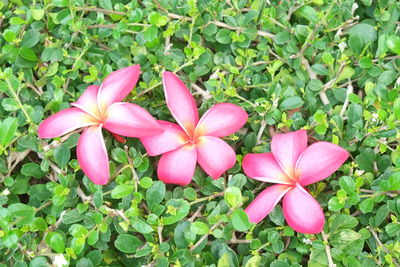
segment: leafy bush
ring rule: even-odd
[[[400,99],[399,95],[400,45],[399,27],[400,5],[397,0],[341,0],[281,1],[245,0],[134,1],[98,0],[10,1],[0,1],[0,95],[0,266],[46,266],[50,264],[78,266],[265,266],[399,266],[400,246],[400,199],[398,195],[400,188]],[[172,121],[162,90],[161,75],[163,70],[175,71],[191,89],[197,99],[200,115],[217,102],[236,103],[247,111],[250,118],[242,130],[225,139],[237,152],[237,164],[219,179],[213,180],[197,168],[191,185],[185,187],[166,185],[157,179],[155,168],[158,158],[148,156],[138,139],[127,138],[127,144],[118,143],[111,135],[105,133],[106,145],[110,154],[111,181],[105,186],[94,185],[82,172],[76,159],[77,132],[51,140],[38,139],[37,131],[39,123],[51,114],[66,108],[91,84],[99,84],[110,72],[133,64],[140,64],[142,72],[138,85],[124,101],[138,103],[157,118]],[[307,129],[310,143],[322,140],[338,144],[351,153],[351,157],[332,177],[307,187],[324,209],[326,220],[324,232],[313,235],[296,233],[285,222],[279,204],[265,220],[252,225],[243,210],[266,185],[245,176],[241,164],[244,154],[270,151],[271,137],[276,133]]]

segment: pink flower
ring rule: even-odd
[[[163,72],[163,82],[167,105],[173,116],[179,125],[165,121],[158,121],[164,130],[162,134],[156,136],[140,138],[149,155],[154,156],[162,154],[161,158],[158,165],[158,178],[166,183],[186,185],[191,182],[195,170],[196,162],[198,162],[204,171],[214,179],[219,178],[225,171],[234,166],[236,159],[236,155],[233,149],[229,145],[219,138],[225,136],[232,134],[241,128],[246,122],[248,117],[246,112],[240,107],[236,105],[228,103],[224,103],[216,104],[205,113],[200,120],[194,99],[184,83],[174,74],[170,72]]]
[[[310,184],[317,182],[326,178],[334,172],[345,162],[349,155],[347,151],[340,147],[334,144],[326,142],[317,142],[307,147],[307,135],[305,130],[299,130],[297,131],[273,136],[271,144],[271,149],[272,153],[248,154],[244,157],[243,166],[245,173],[250,177],[256,180],[278,184],[269,187],[262,191],[245,210],[249,217],[251,222],[258,223],[269,214],[283,196],[283,213],[288,223],[295,231],[303,233],[313,234],[321,232],[323,228],[325,220],[323,211],[317,201],[308,193],[304,187]]]
[[[52,138],[63,135],[69,132],[82,127],[86,127],[78,140],[77,151],[77,156],[79,164],[86,175],[90,179],[96,184],[105,185],[109,179],[109,161],[101,129],[105,128],[119,140],[123,139],[117,135],[122,135],[130,137],[142,137],[160,134],[163,130],[157,122],[147,111],[135,104],[119,102],[128,95],[138,81],[140,70],[140,65],[135,65],[112,72],[103,82],[100,87],[95,85],[89,86],[76,103],[70,104],[75,107],[62,110],[43,121],[40,125],[38,130],[40,138]]]

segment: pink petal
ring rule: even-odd
[[[77,158],[80,165],[83,171],[88,178],[96,184],[103,185],[108,183],[109,177],[109,164],[108,157],[102,133],[101,126],[92,126],[84,130],[78,141],[77,150]]]
[[[232,134],[237,131],[247,122],[248,116],[246,112],[240,107],[236,105],[229,103],[221,103],[215,105],[208,110],[202,117],[199,122],[196,128],[195,136],[209,135],[219,137],[226,136]]]
[[[325,221],[324,214],[319,204],[305,189],[299,185],[287,192],[283,199],[283,212],[287,222],[295,231],[302,233],[313,234],[320,233],[324,226]]]
[[[151,114],[141,107],[137,105],[129,103],[121,102],[117,102],[108,107],[107,112],[107,116],[106,120],[104,124],[104,128],[110,131],[120,135],[131,137],[138,137],[138,138],[157,135],[163,132],[163,130],[155,119],[151,115]]]
[[[249,217],[251,223],[257,223],[264,219],[273,209],[279,201],[291,187],[286,185],[274,185],[267,188],[260,193],[250,204],[245,210]]]
[[[157,171],[159,179],[164,182],[170,184],[186,185],[190,183],[193,177],[195,169],[197,157],[197,153],[194,145],[188,144],[172,151],[166,153],[162,155],[159,162]]]
[[[149,137],[145,137],[140,139],[145,148],[147,152],[150,156],[156,156],[164,153],[178,148],[187,143],[187,135],[179,125],[165,121],[157,121],[161,127],[164,131],[160,134],[153,136]]]
[[[75,103],[71,103],[71,105],[79,108],[83,110],[93,116],[99,119],[101,118],[101,114],[97,103],[97,98],[99,87],[100,86],[95,85],[91,85],[86,89]]]
[[[277,134],[272,137],[271,150],[276,160],[282,168],[282,170],[286,172],[288,176],[294,178],[294,172],[297,160],[302,153],[307,147],[307,134],[305,130],[300,130],[296,131],[283,134]]]
[[[43,121],[40,125],[38,130],[38,134],[40,138],[52,138],[60,136],[65,134],[78,128],[94,125],[98,123],[94,118],[85,112],[78,108],[74,108],[76,107],[62,110],[52,115]]]
[[[192,135],[194,131],[196,125],[198,121],[198,113],[195,101],[190,92],[183,82],[173,73],[169,72],[163,72],[163,83],[166,101],[169,109],[176,120],[181,127],[186,131],[188,135]]]
[[[236,161],[236,155],[233,149],[229,145],[219,138],[211,136],[205,136],[198,138],[196,144],[199,164],[206,173],[214,179],[218,179],[223,173],[234,166]]]
[[[246,175],[256,180],[272,183],[287,184],[291,184],[291,180],[282,170],[279,165],[276,161],[272,153],[260,153],[256,154],[249,154],[245,155],[242,165]]]
[[[297,164],[296,170],[296,174],[299,179],[299,183],[304,186],[317,182],[328,177],[340,167],[348,158],[349,154],[346,150],[339,146],[332,143],[326,142],[318,142],[309,146],[303,153],[300,157]]]
[[[98,102],[100,109],[104,110],[107,107],[113,103],[118,102],[125,98],[132,90],[136,84],[139,78],[140,72],[140,65],[134,65],[132,66],[126,67],[118,70],[111,73],[105,78],[100,87],[98,95]]]

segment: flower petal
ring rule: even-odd
[[[99,87],[100,86],[95,85],[91,85],[86,89],[75,103],[71,103],[71,105],[79,108],[83,110],[93,116],[99,119],[101,118],[100,113],[100,111],[97,102],[97,98]]]
[[[215,105],[208,110],[202,117],[199,122],[196,128],[195,136],[201,136],[206,135],[219,137],[226,136],[232,134],[237,131],[247,122],[248,116],[246,112],[240,107],[236,105],[229,103],[221,103]]]
[[[172,72],[163,72],[163,83],[166,101],[169,109],[176,120],[181,127],[186,131],[188,135],[192,135],[197,124],[198,120],[198,113],[195,101],[190,92],[183,82]]]
[[[300,157],[297,163],[296,172],[297,177],[299,177],[299,183],[304,186],[317,182],[328,177],[340,167],[348,158],[349,154],[346,150],[339,146],[332,143],[326,142],[316,142],[308,147],[303,153]]]
[[[141,138],[140,140],[144,146],[147,152],[151,156],[155,156],[177,149],[188,142],[184,139],[187,135],[179,125],[170,122],[158,120],[160,127],[165,131],[160,134],[154,136]]]
[[[294,172],[297,160],[302,153],[307,147],[307,134],[305,130],[300,130],[296,131],[283,134],[277,134],[272,137],[271,150],[276,160],[279,164],[281,166],[282,170],[286,172],[289,177],[293,178],[295,177]]]
[[[194,145],[190,144],[181,147],[172,151],[166,153],[162,155],[159,162],[157,171],[159,179],[164,182],[170,184],[186,185],[190,183],[193,177],[195,169],[197,157],[197,153]]]
[[[136,84],[139,78],[140,72],[140,65],[134,65],[132,66],[126,67],[118,70],[111,73],[105,78],[100,87],[98,94],[98,104],[100,109],[103,110],[107,107],[113,103],[118,102],[125,98],[132,90]]]
[[[242,163],[244,171],[246,175],[256,180],[272,183],[285,184],[291,184],[291,180],[284,172],[276,161],[272,153],[260,153],[256,154],[249,154],[245,155]]]
[[[199,164],[206,173],[214,179],[218,179],[223,173],[234,166],[236,161],[236,155],[233,149],[225,142],[219,138],[211,136],[205,136],[198,138],[196,144]]]
[[[163,130],[155,119],[151,115],[151,114],[141,107],[137,105],[129,103],[121,102],[117,102],[108,107],[107,112],[107,116],[106,120],[104,124],[104,128],[110,131],[120,135],[131,137],[138,137],[138,138],[157,135],[163,132]]]
[[[273,185],[267,188],[260,193],[250,204],[245,210],[249,217],[251,223],[257,223],[264,219],[273,209],[279,201],[284,195],[291,187],[287,185],[282,185]]]
[[[108,183],[109,177],[109,162],[107,153],[102,133],[101,126],[91,126],[84,131],[80,137],[78,141],[77,150],[77,158],[80,165],[83,171],[88,178],[96,184],[103,185]]]
[[[325,221],[324,214],[319,204],[305,189],[298,185],[297,187],[293,188],[287,192],[283,199],[283,212],[287,222],[295,231],[302,233],[313,234],[320,233],[324,226]]]
[[[75,107],[62,110],[52,115],[43,121],[40,125],[38,130],[38,134],[40,138],[52,138],[60,136],[65,134],[78,128],[94,125],[98,123],[94,118],[87,113],[78,108]]]

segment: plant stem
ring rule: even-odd
[[[224,195],[224,192],[219,192],[213,195],[197,199],[189,203],[191,205],[205,201],[209,201],[213,199]]]

